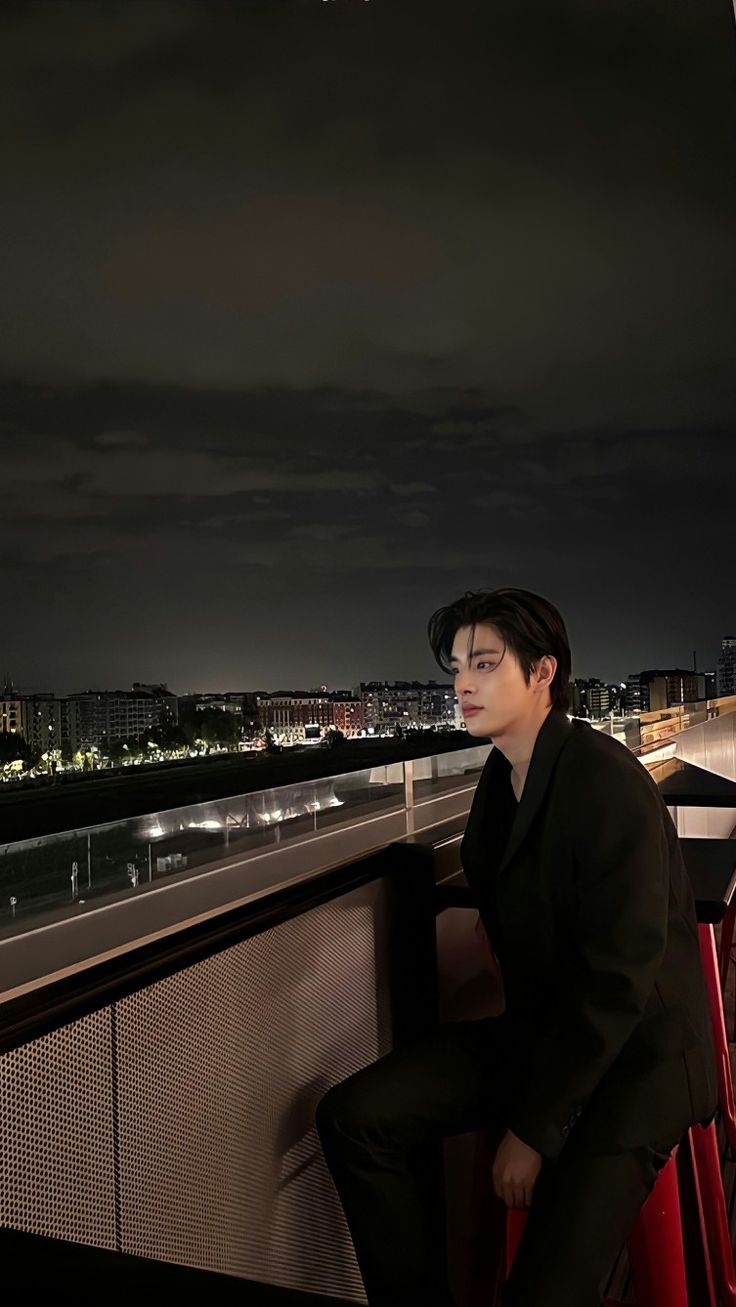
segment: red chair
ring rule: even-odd
[[[706,984],[714,1044],[720,1111],[728,1144],[732,1151],[736,1154],[736,1113],[730,1057],[725,1021],[722,984],[713,926],[704,922],[698,926],[701,960]],[[721,966],[723,956],[721,951]]]
[[[725,994],[726,985],[729,966],[732,960],[731,953],[736,922],[736,896],[727,909],[721,924],[721,934],[719,952],[719,971],[723,993]],[[734,1030],[734,1038],[736,1038],[736,1024]]]
[[[715,1120],[707,1127],[694,1126],[689,1133],[705,1222],[707,1248],[714,1282],[722,1307],[736,1307],[736,1274],[718,1145]],[[736,1116],[729,1050],[725,1023],[721,974],[712,925],[700,924],[699,929],[701,959],[706,982],[714,1041],[720,1112],[728,1144],[733,1151],[736,1144]],[[721,948],[721,964],[725,954]]]
[[[734,935],[734,930],[736,926],[736,896],[727,909],[721,924],[721,930],[720,945],[718,951],[718,966],[722,992],[725,1004],[725,998],[728,973],[732,960],[732,950]],[[736,1041],[736,1002],[734,1003],[732,1037]]]
[[[630,1267],[638,1307],[688,1307],[688,1292],[681,1219],[676,1158],[679,1147],[675,1147],[668,1161],[658,1174],[654,1187],[640,1211],[627,1239]],[[506,1219],[505,1263],[508,1276],[521,1239],[528,1214],[525,1209],[509,1209]],[[609,1307],[617,1307],[617,1299],[605,1299]]]
[[[706,1239],[706,1250],[711,1278],[716,1291],[719,1307],[736,1307],[736,1275],[723,1184],[715,1121],[705,1129],[698,1125],[694,1126],[689,1133],[691,1138],[696,1177]]]

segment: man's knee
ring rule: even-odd
[[[354,1075],[330,1088],[318,1102],[315,1112],[315,1123],[319,1135],[322,1139],[336,1132],[349,1135],[359,1134],[374,1121],[375,1115],[373,1104],[361,1085],[359,1077]]]
[[[335,1121],[340,1114],[340,1103],[339,1086],[332,1086],[322,1097],[318,1102],[315,1111],[315,1125],[320,1137],[324,1137],[331,1129]]]

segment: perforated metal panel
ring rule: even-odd
[[[0,1057],[0,1225],[110,1248],[115,1247],[115,1220],[110,1009],[106,1009]]]
[[[383,886],[376,882],[203,961],[124,1000],[117,1007],[117,1062],[119,1071],[121,1232],[123,1250],[296,1288],[319,1291],[366,1302],[350,1238],[314,1126],[314,1107],[328,1087],[385,1053],[391,1046],[385,978]]]
[[[365,1297],[347,1226],[313,1126],[315,1105],[330,1086],[389,1051],[392,1045],[386,945],[386,883],[377,881],[185,969],[104,1010],[0,1058],[0,1223],[29,1231],[364,1302]]]

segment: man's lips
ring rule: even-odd
[[[472,715],[482,710],[481,706],[469,706],[463,706],[463,713],[465,716]]]

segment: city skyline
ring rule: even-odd
[[[297,695],[302,694],[351,694],[362,686],[382,685],[452,685],[452,676],[443,677],[442,669],[436,668],[437,676],[423,678],[415,676],[379,677],[362,677],[341,685],[323,680],[312,685],[293,682],[290,688],[283,684],[273,688],[260,685],[193,687],[182,689],[166,680],[154,682],[144,682],[136,678],[127,685],[117,684],[106,684],[99,680],[93,684],[60,689],[52,685],[27,687],[22,685],[11,675],[4,673],[0,678],[0,697],[27,696],[52,694],[62,698],[91,693],[113,694],[118,692],[129,693],[138,688],[162,687],[179,698],[233,694]],[[698,666],[684,665],[660,660],[645,667],[627,672],[629,677],[652,671],[678,671],[717,676],[718,659],[710,666]],[[576,674],[573,668],[569,683],[582,683],[599,682],[602,686],[625,688],[626,678],[604,678],[593,674],[586,676]]]
[[[735,33],[731,0],[704,0],[696,12],[654,0],[632,6],[534,3],[517,13],[487,0],[405,3],[113,0],[102,8],[66,0],[5,10],[0,55],[7,110],[0,124],[7,188],[0,252],[5,304],[0,324],[0,539],[4,624],[0,668],[20,684],[65,694],[101,678],[109,687],[164,680],[187,689],[440,678],[425,637],[429,614],[469,589],[515,584],[547,595],[563,612],[573,652],[573,675],[613,683],[652,665],[715,668],[721,640],[736,628],[731,566],[736,409],[734,78]]]
[[[60,684],[58,676],[45,684],[26,685],[9,665],[0,673],[0,691],[4,685],[11,685],[18,694],[50,693],[66,695],[94,690],[107,691],[130,688],[135,684],[171,684],[171,677],[144,679],[134,673],[127,679],[128,683],[107,681],[103,675],[84,686],[71,681]],[[605,676],[594,670],[583,673],[572,668],[571,679],[591,680],[596,678],[608,685],[625,685],[627,676],[656,668],[663,668],[716,673],[720,651],[720,641],[718,652],[710,660],[697,649],[691,650],[691,657],[680,660],[661,658],[650,659],[639,667],[628,668],[622,676]],[[445,675],[440,667],[434,666],[434,671],[423,676],[409,673],[383,676],[379,674],[346,678],[341,685],[322,676],[314,682],[292,681],[292,685],[315,690],[327,685],[330,690],[349,689],[360,683],[388,681],[421,681],[442,680]],[[206,685],[188,686],[178,694],[195,694],[237,692],[237,684],[243,689],[245,682],[241,676],[240,682],[227,685]],[[257,685],[250,680],[254,690],[270,693],[287,692],[284,681],[277,686]],[[724,632],[723,640],[736,638]],[[7,651],[7,641],[2,648]]]

